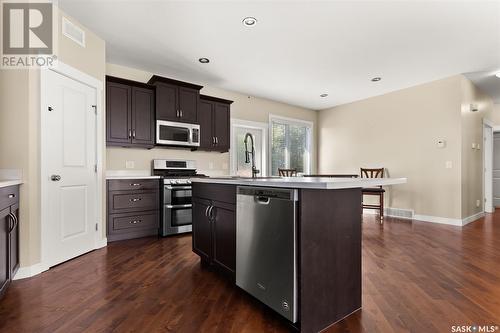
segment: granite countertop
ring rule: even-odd
[[[375,178],[371,179],[363,178],[338,178],[306,177],[267,177],[252,179],[253,178],[233,177],[216,177],[212,178],[193,178],[191,182],[206,183],[227,184],[253,186],[273,187],[292,188],[317,189],[332,189],[355,188],[362,188],[393,185],[407,183],[407,178]]]
[[[159,176],[152,176],[150,170],[110,170],[106,171],[106,179],[110,180],[115,179],[158,179],[161,177]]]
[[[12,180],[13,179],[5,180],[0,179],[0,188],[17,185],[19,185],[23,183],[22,180],[18,179]]]
[[[131,176],[121,175],[123,176],[117,175],[113,175],[115,176],[106,176],[107,181],[108,180],[119,179],[158,179],[161,177],[159,176]]]

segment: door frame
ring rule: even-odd
[[[237,154],[235,153],[236,143],[234,139],[234,134],[233,127],[245,127],[250,129],[261,130],[262,132],[262,154],[261,158],[262,164],[260,176],[267,176],[267,167],[268,163],[267,159],[268,155],[268,130],[269,126],[267,123],[231,118],[230,127],[230,172],[231,174],[235,173],[236,169],[236,158]]]
[[[97,107],[96,124],[96,163],[97,167],[96,178],[96,222],[99,229],[95,232],[93,249],[97,249],[107,245],[107,238],[103,235],[104,225],[103,203],[104,187],[103,183],[104,175],[104,149],[103,145],[105,137],[103,103],[103,82],[73,67],[58,61],[57,67],[42,67],[40,70],[40,114],[39,141],[40,163],[40,213],[41,243],[40,247],[41,253],[41,261],[42,271],[46,270],[50,268],[50,258],[48,258],[48,241],[47,212],[45,208],[48,198],[46,194],[48,189],[43,177],[49,173],[46,167],[46,156],[44,144],[45,140],[45,131],[47,120],[47,104],[48,106],[47,94],[49,87],[49,71],[65,76],[71,79],[88,86],[96,90],[96,103]]]
[[[483,161],[482,165],[483,183],[483,211],[487,213],[494,213],[493,196],[493,189],[487,193],[486,188],[487,184],[492,187],[493,185],[493,150],[493,135],[495,126],[493,122],[487,119],[483,119],[483,129],[482,133],[483,139]],[[491,134],[491,138],[490,149],[487,149],[486,141],[488,132]],[[487,166],[486,163],[488,157],[491,162],[491,165]]]

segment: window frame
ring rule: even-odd
[[[273,123],[276,123],[288,125],[292,125],[305,126],[308,130],[306,146],[307,151],[306,158],[305,166],[303,174],[311,174],[312,166],[312,158],[313,152],[312,152],[314,133],[314,122],[305,120],[288,117],[281,116],[273,114],[269,114],[268,133],[268,169],[271,176],[272,174],[272,139]],[[288,150],[286,150],[285,154],[285,158],[288,162]]]
[[[260,122],[231,118],[230,131],[230,136],[231,144],[229,152],[230,156],[230,175],[236,175],[236,171],[237,155],[235,152],[234,148],[237,147],[235,140],[234,127],[245,128],[262,131],[262,142],[261,157],[262,165],[259,176],[267,176],[268,156],[269,143],[268,142],[269,124],[264,122]]]

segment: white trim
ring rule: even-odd
[[[458,226],[462,227],[481,218],[485,216],[485,212],[480,212],[470,216],[462,219],[458,219],[442,217],[416,214],[413,214],[413,217],[406,217],[387,213],[391,211],[409,211],[413,212],[413,210],[395,208],[385,207],[384,210],[384,216],[412,221],[419,222],[424,222],[442,224],[449,225]],[[362,214],[373,215],[379,214],[376,210],[368,209],[364,209]]]
[[[308,146],[307,148],[309,152],[306,165],[307,170],[303,170],[305,174],[311,173],[313,164],[312,162],[313,156],[313,149],[316,149],[315,144],[315,139],[314,132],[315,134],[314,122],[295,118],[286,117],[270,113],[269,115],[268,136],[268,165],[269,175],[272,176],[272,124],[273,120],[282,121],[283,123],[294,124],[298,124],[307,126],[310,130],[310,136],[308,139]]]
[[[493,132],[495,133],[496,132],[500,132],[500,126],[493,126]]]
[[[49,269],[49,267],[40,263],[38,263],[33,265],[24,267],[20,267],[17,272],[13,278],[13,280],[17,280],[31,277],[39,274]]]
[[[241,127],[258,130],[262,130],[262,146],[261,153],[262,168],[260,171],[260,176],[267,176],[267,167],[268,163],[267,160],[268,154],[267,150],[269,146],[267,140],[268,142],[268,132],[269,124],[262,122],[258,122],[239,119],[231,118],[230,135],[231,147],[237,147],[234,136],[233,127]],[[237,154],[235,153],[234,149],[230,149],[230,174],[235,175],[236,173],[236,158]]]
[[[95,249],[99,249],[107,246],[107,242],[108,242],[106,237],[101,238],[97,239],[95,246]]]
[[[489,213],[494,213],[493,194],[493,170],[494,148],[493,146],[494,142],[494,138],[493,134],[494,130],[494,123],[487,119],[483,118],[482,135],[483,138],[482,143],[482,163],[481,167],[482,171],[482,203],[483,211]],[[490,149],[486,150],[486,133],[491,131],[491,136]],[[487,198],[486,189],[486,185],[488,182],[490,187],[491,185],[491,190]],[[489,166],[486,165],[487,155],[491,162]]]
[[[40,204],[41,234],[41,267],[49,267],[47,255],[47,231],[45,227],[47,217],[44,208],[48,199],[44,194],[46,191],[46,184],[43,179],[42,175],[48,174],[45,168],[43,145],[44,135],[43,135],[46,124],[45,114],[47,102],[48,71],[52,71],[84,84],[92,88],[96,89],[96,103],[97,107],[96,124],[96,162],[97,166],[96,185],[96,222],[98,225],[98,229],[95,233],[94,244],[94,249],[102,248],[104,243],[107,243],[106,238],[102,238],[102,231],[105,227],[105,221],[102,221],[103,213],[103,185],[104,173],[103,144],[105,136],[105,130],[103,122],[103,82],[64,63],[59,61],[56,67],[42,67],[40,70],[40,128],[39,141],[40,163],[40,194],[41,200]]]

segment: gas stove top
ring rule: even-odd
[[[178,160],[160,159],[156,159],[152,161],[152,175],[163,177],[163,183],[173,185],[184,185],[191,184],[190,178],[197,177],[207,177],[204,175],[196,173],[196,162],[188,160]]]

